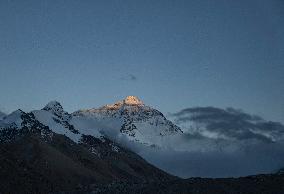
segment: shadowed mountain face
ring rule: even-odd
[[[182,180],[171,176],[146,163],[143,159],[133,153],[123,149],[107,139],[99,139],[89,136],[84,136],[81,144],[75,144],[69,139],[61,135],[52,134],[52,140],[50,137],[44,138],[38,133],[25,132],[10,142],[1,143],[0,150],[0,161],[1,165],[0,174],[1,193],[58,193],[62,192],[71,193],[106,193],[110,194],[125,193],[142,193],[151,194],[155,193],[184,194],[192,193],[225,194],[249,193],[253,194],[266,193],[282,194],[284,187],[284,177],[282,173],[271,175],[261,175],[242,178],[212,179],[207,179],[195,178]]]
[[[84,135],[78,144],[63,135],[54,133],[47,127],[36,121],[29,120],[29,127],[25,126],[18,128],[9,128],[1,130],[0,156],[1,169],[0,167],[0,182],[1,186],[0,193],[45,193],[68,192],[75,192],[83,191],[85,187],[95,184],[104,184],[116,181],[134,182],[157,181],[170,180],[175,178],[151,165],[137,155],[121,147],[115,143],[104,137],[98,138],[92,136]],[[28,121],[26,117],[23,121]],[[23,114],[27,117],[29,115]]]

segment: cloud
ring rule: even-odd
[[[213,107],[196,107],[194,108],[187,108],[173,114],[172,115],[176,117],[176,121],[179,122],[191,121],[202,122],[206,123],[207,122],[223,122],[221,121],[233,122],[235,123],[239,121],[243,122],[262,121],[264,120],[260,117],[254,115],[250,115],[246,113],[245,114],[242,110],[238,110],[233,108],[222,109]]]
[[[110,130],[104,133],[117,142],[135,152],[152,164],[171,174],[184,178],[195,177],[236,177],[266,173],[272,173],[284,167],[284,129],[281,123],[267,121],[257,116],[248,114],[240,110],[232,108],[223,109],[212,107],[197,107],[184,109],[173,115],[176,120],[183,128],[184,133],[182,134],[161,137],[156,139],[157,146],[153,147],[144,145],[134,141],[129,141],[128,137],[120,133],[115,133]]]
[[[254,141],[216,139],[205,137],[197,133],[192,135],[187,133],[175,136],[163,137],[164,143],[157,147],[152,147],[144,145],[134,141],[129,141],[126,135],[109,131],[106,134],[121,145],[133,151],[141,156],[150,163],[163,170],[169,173],[183,178],[196,177],[237,177],[257,174],[274,172],[284,167],[284,141],[272,142],[262,141],[258,140]]]
[[[138,78],[136,78],[138,77],[133,74],[128,74],[120,78],[121,80],[130,81],[137,81]]]
[[[182,126],[189,133],[198,133],[211,138],[228,138],[240,140],[251,139],[257,139],[263,141],[276,141],[284,138],[284,125],[278,122],[266,121],[260,117],[255,115],[251,115],[239,110],[232,108],[223,109],[212,107],[198,107],[194,108],[187,108],[173,114],[172,115],[177,123]]]
[[[218,150],[198,151],[186,151],[164,150],[145,149],[140,152],[140,155],[144,157],[149,162],[170,173],[184,178],[195,177],[236,177],[266,173],[271,173],[283,167],[284,163],[284,142],[277,142],[279,143],[261,144],[253,144],[230,152],[226,152]]]
[[[165,139],[166,144],[160,147],[152,147],[146,146],[137,142],[131,141],[125,136],[120,134],[114,137],[112,137],[122,145],[135,152],[152,164],[169,173],[183,178],[196,177],[236,177],[266,173],[272,173],[284,167],[284,141],[275,142],[251,141],[244,143],[240,141],[216,140],[202,136],[187,136],[185,135],[169,137]]]

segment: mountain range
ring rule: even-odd
[[[84,110],[80,110],[70,114],[65,111],[59,102],[55,101],[49,102],[45,107],[40,110],[36,110],[26,113],[21,110],[17,110],[8,115],[2,117],[0,124],[0,128],[13,128],[18,129],[31,124],[24,119],[28,116],[42,124],[49,127],[53,132],[67,136],[69,138],[75,142],[79,142],[83,134],[84,135],[91,135],[97,137],[104,136],[109,131],[124,134],[130,141],[134,141],[149,145],[156,143],[156,139],[165,136],[180,134],[183,133],[181,129],[170,121],[166,119],[162,113],[146,105],[136,97],[132,96],[128,96],[123,100],[111,105],[107,105],[100,108],[95,108]]]
[[[206,185],[214,190],[215,184],[221,186],[216,191],[220,192],[225,186],[227,192],[231,183],[236,188],[239,182],[243,182],[245,178],[233,179],[187,179],[183,180],[176,176],[170,175],[171,171],[158,165],[141,152],[136,150],[153,150],[160,153],[166,150],[181,151],[187,151],[193,147],[186,143],[196,136],[196,129],[189,131],[190,126],[181,128],[165,117],[161,112],[146,105],[138,98],[134,96],[129,96],[124,99],[113,104],[107,105],[101,107],[75,111],[74,113],[67,113],[58,101],[52,101],[40,110],[25,112],[19,109],[9,114],[0,113],[0,160],[1,166],[0,171],[1,193],[84,193],[88,192],[101,193],[161,193],[179,191],[184,194],[193,185],[191,192],[199,192],[206,193],[211,192],[200,189],[200,187]],[[267,135],[261,127],[253,128],[252,133],[260,136],[250,136],[257,137],[264,136],[272,142],[282,140],[279,134],[282,134],[282,126],[277,124],[278,128],[274,130],[272,135]],[[260,175],[265,180],[265,184],[272,182],[283,183],[283,173],[278,173],[274,175]],[[211,126],[207,117],[206,125],[202,125],[198,138],[204,139],[206,135],[216,132]],[[259,118],[251,118],[251,123],[267,123]],[[178,123],[185,120],[182,113],[177,113]],[[264,187],[260,184],[252,192],[257,192]],[[246,179],[252,181],[262,179],[257,176]],[[190,119],[198,122],[197,115],[201,117],[199,113]],[[274,194],[284,187],[278,185]],[[227,133],[226,138],[232,138],[231,133]],[[259,138],[247,138],[251,141]],[[231,117],[226,116],[226,121]],[[210,143],[206,146],[212,147]],[[155,188],[157,183],[159,187]]]

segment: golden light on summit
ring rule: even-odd
[[[134,96],[127,96],[124,100],[124,104],[131,105],[144,105],[144,104],[138,97]]]

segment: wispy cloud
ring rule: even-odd
[[[138,77],[133,74],[127,74],[123,76],[119,79],[121,80],[128,81],[137,81],[138,78],[136,78]]]

